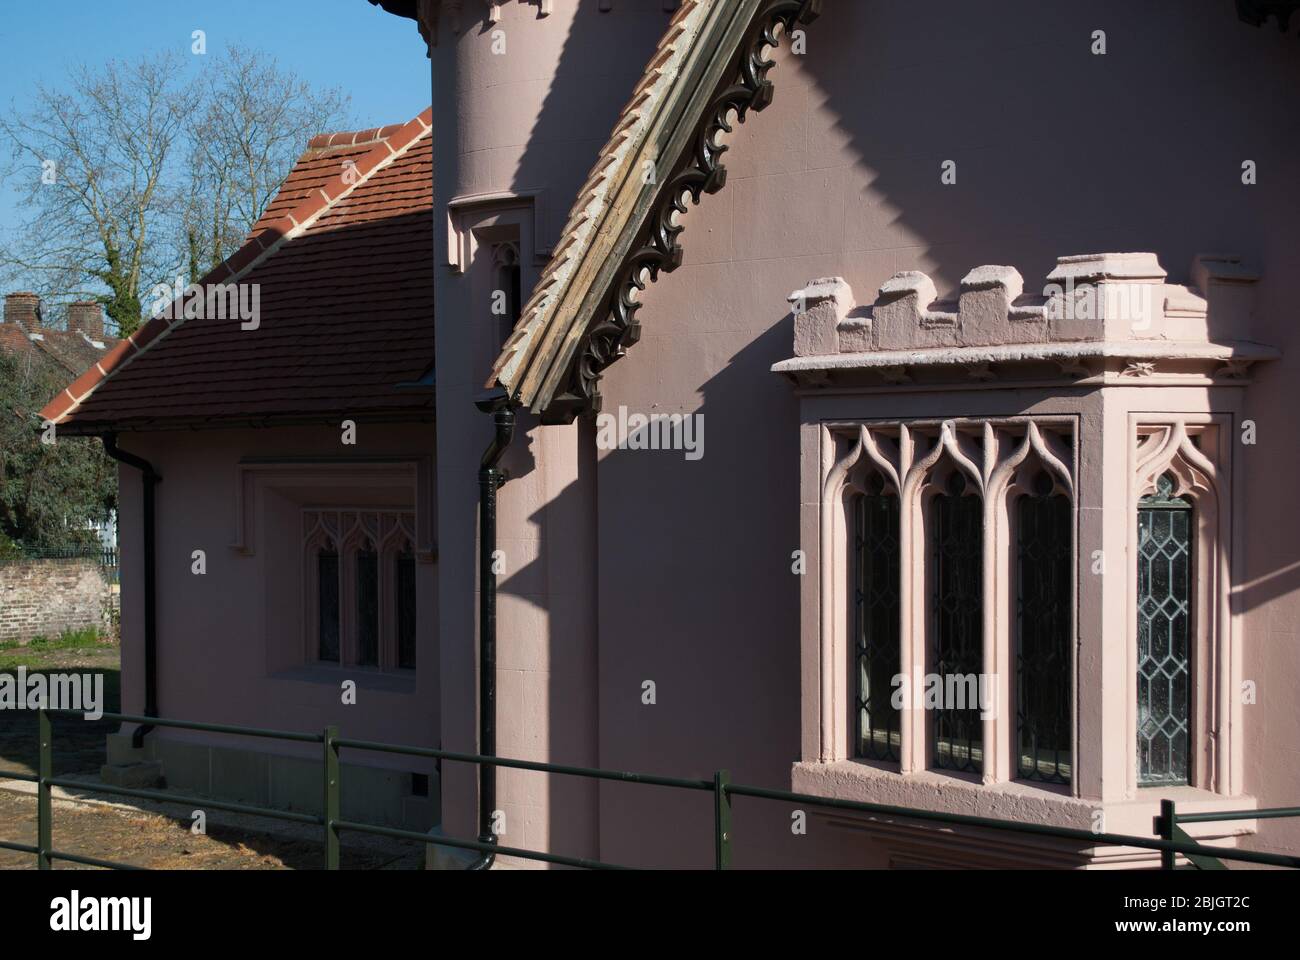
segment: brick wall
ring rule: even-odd
[[[0,565],[0,641],[17,640],[26,641],[38,635],[54,638],[66,630],[77,630],[92,626],[107,629],[117,599],[105,571],[93,560],[40,559]]]

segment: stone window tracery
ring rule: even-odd
[[[848,616],[834,590],[826,591],[823,627],[824,663],[837,663],[835,630],[852,629],[853,699],[853,754],[865,759],[898,763],[904,773],[932,768],[999,780],[1022,776],[1068,782],[1070,774],[1071,638],[1073,634],[1073,423],[1070,418],[1010,419],[832,425],[827,430],[837,455],[824,482],[823,570],[849,570]],[[846,739],[837,703],[841,677],[823,676],[823,749],[832,760]],[[1028,583],[1016,564],[1041,574],[1047,585]],[[1032,636],[1021,630],[1022,610],[1036,617]],[[841,563],[835,542],[851,543],[852,557]],[[881,687],[890,682],[894,710],[884,708]],[[1049,533],[1067,544],[1042,544],[1032,539]],[[1044,549],[1053,557],[1047,568],[1036,562]],[[1027,761],[1021,741],[1037,752]],[[876,582],[881,575],[894,578],[888,586]]]
[[[416,593],[414,587],[414,516],[407,510],[372,510],[307,509],[303,511],[306,647],[309,660],[346,666],[390,670],[415,668]]]

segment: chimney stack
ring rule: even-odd
[[[18,324],[29,334],[38,331],[41,325],[40,320],[40,298],[38,294],[30,292],[14,292],[5,296],[4,307],[4,322]]]
[[[69,332],[79,332],[84,334],[93,341],[101,341],[104,336],[104,328],[102,306],[98,301],[79,301],[70,304],[68,308],[67,323]]]

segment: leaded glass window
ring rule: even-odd
[[[356,608],[357,664],[364,666],[378,666],[379,639],[378,566],[378,554],[372,549],[362,549],[356,553]]]
[[[1174,495],[1175,481],[1168,473],[1158,479],[1155,493],[1140,500],[1138,512],[1138,641],[1137,662],[1138,712],[1138,781],[1140,785],[1188,784],[1189,747],[1191,574],[1193,513],[1191,502]]]
[[[1018,776],[1023,779],[1069,784],[1071,776],[1070,678],[1071,587],[1071,509],[1069,497],[1053,493],[1053,481],[1045,472],[1037,478],[1034,494],[1020,497],[1017,502],[1016,580],[1017,584],[1017,637],[1016,660]]]
[[[894,678],[900,674],[899,591],[899,500],[885,489],[879,474],[873,476],[866,494],[855,499],[855,624],[858,683],[857,702],[857,755],[866,759],[899,761],[900,752],[900,712],[893,704]]]
[[[952,471],[943,494],[934,497],[931,528],[931,553],[933,560],[930,569],[934,635],[932,642],[932,670],[942,683],[945,695],[941,707],[931,711],[932,763],[937,768],[982,773],[982,721],[978,704],[983,658],[983,543],[982,500],[966,493],[966,481],[958,469]],[[968,693],[974,689],[975,696],[963,696],[964,703],[953,703],[946,694],[950,691]]]
[[[416,586],[415,515],[408,510],[311,508],[303,509],[307,651],[312,660],[348,666],[376,667],[382,670],[416,669]]]

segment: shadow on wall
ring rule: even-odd
[[[622,0],[603,12],[599,0],[580,0],[563,45],[547,96],[531,130],[527,134],[511,187],[516,194],[544,188],[539,198],[543,235],[537,239],[539,248],[550,248],[568,216],[569,208],[632,93],[671,16],[660,0]],[[585,639],[596,635],[597,585],[572,581],[560,587],[561,578],[575,576],[574,571],[547,569],[544,561],[535,561],[500,578],[501,604],[520,602],[536,607],[539,597],[549,595],[556,608],[536,611],[547,621],[575,627],[551,630],[546,657],[552,674],[546,732],[522,731],[523,743],[545,737],[551,762],[599,766],[597,653]],[[527,794],[543,796],[549,822],[540,829],[553,850],[571,855],[595,856],[600,812],[598,784],[579,778],[512,771],[502,773]],[[594,463],[584,460],[578,487],[571,486],[531,515],[545,557],[548,544],[586,538],[589,556],[596,557],[593,504],[595,493]],[[537,467],[532,449],[534,419],[523,413],[504,466],[518,479]],[[498,729],[511,722],[507,677],[498,676]],[[503,15],[536,17],[535,8],[515,10],[506,5]],[[494,27],[483,20],[476,29],[489,34]],[[592,54],[617,49],[615,57]],[[584,459],[592,448],[582,445]],[[498,797],[510,795],[499,786]]]
[[[785,383],[767,372],[774,357],[788,347],[790,317],[734,354],[707,386],[704,402],[692,412],[703,419],[701,458],[691,461],[682,450],[639,450],[636,439],[617,449],[596,449],[596,424],[584,421],[584,457],[599,457],[599,485],[592,481],[597,462],[584,458],[582,478],[528,516],[542,545],[578,535],[634,547],[635,561],[599,569],[599,597],[594,585],[570,584],[566,591],[549,586],[550,595],[589,591],[589,601],[641,625],[638,635],[659,638],[632,651],[620,637],[602,636],[598,672],[588,688],[599,709],[599,766],[704,779],[723,767],[738,781],[788,789],[790,764],[800,756],[798,606],[774,600],[791,595],[791,555],[746,552],[750,526],[760,522],[783,543],[798,544],[797,482],[795,472],[749,477],[742,469],[753,443],[775,443],[785,464],[798,462],[798,412]],[[712,867],[713,832],[709,795],[640,785],[602,784],[599,810],[601,859],[648,867]],[[740,799],[734,812],[736,866],[823,865],[835,863],[835,849],[814,846],[789,831],[793,809],[782,803]],[[549,650],[554,677],[548,730],[554,762],[574,762],[595,732],[564,709],[586,667],[571,638],[553,630]],[[576,779],[549,776],[552,849],[573,854],[587,837],[578,815],[592,801],[590,786]],[[505,574],[498,583],[505,602],[532,604],[547,590],[545,566],[537,561]],[[535,468],[530,450],[518,439],[505,464],[516,479]],[[678,542],[682,530],[708,531],[708,549]],[[656,680],[656,706],[647,706],[642,699],[644,681]],[[718,694],[722,683],[752,693],[743,700]],[[725,632],[702,632],[700,624],[721,619],[730,625]],[[593,493],[600,530],[581,529],[591,522]],[[790,638],[776,651],[773,638]]]

